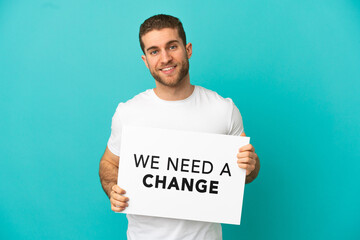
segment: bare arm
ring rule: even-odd
[[[119,162],[119,156],[114,155],[107,147],[103,156],[100,161],[99,172],[100,180],[104,191],[110,199],[111,209],[116,212],[120,212],[124,210],[128,205],[129,198],[123,196],[126,192],[117,185],[117,181]]]
[[[102,187],[104,191],[110,199],[110,194],[112,190],[112,187],[117,184],[118,169],[119,163],[119,157],[114,154],[106,147],[106,149],[100,161],[99,170],[100,182],[101,180]]]

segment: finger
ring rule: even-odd
[[[125,208],[129,206],[130,205],[126,202],[123,202],[115,200],[116,199],[112,199],[110,200],[112,205],[116,207],[120,207]]]
[[[254,158],[250,158],[246,157],[247,158],[239,158],[237,161],[238,164],[241,164],[239,163],[243,164],[256,165],[256,160]]]
[[[239,149],[239,152],[248,151],[254,152],[255,150],[255,149],[252,144],[248,144],[243,146]]]
[[[126,208],[118,207],[111,205],[111,210],[115,212],[120,212],[124,210]]]
[[[250,151],[243,151],[245,152],[241,152],[237,153],[237,158],[241,158],[248,157],[253,158],[255,157],[255,153]]]
[[[113,185],[112,190],[117,193],[120,194],[124,194],[127,192],[125,190],[121,188],[117,185]]]
[[[238,164],[239,168],[241,168],[245,170],[246,170],[246,176],[250,174],[251,172],[249,168],[248,170],[248,165],[246,164]]]
[[[249,175],[255,168],[254,166],[246,164],[238,164],[239,168],[241,168],[245,170],[246,170],[246,175]]]
[[[239,168],[240,168],[252,171],[255,169],[255,165],[251,164],[248,164],[238,163]]]
[[[246,170],[249,166],[249,164],[238,163],[238,167]]]
[[[117,192],[112,191],[110,195],[111,197],[112,198],[118,201],[126,202],[129,201],[129,198],[116,193]]]

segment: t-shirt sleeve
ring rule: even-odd
[[[112,118],[111,133],[110,137],[108,141],[107,145],[110,151],[114,154],[118,156],[120,155],[120,151],[121,137],[122,130],[121,113],[121,109],[122,103],[120,103],[117,108]]]
[[[235,105],[231,99],[231,109],[232,107],[231,114],[229,127],[229,131],[228,135],[232,135],[239,136],[243,133],[244,129],[243,124],[242,117],[239,110]]]

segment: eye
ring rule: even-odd
[[[155,51],[151,51],[150,54],[152,55],[156,55],[158,52],[158,50],[153,50]]]
[[[176,49],[178,47],[175,45],[171,45],[170,48],[172,50]]]

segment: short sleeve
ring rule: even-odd
[[[120,103],[117,108],[112,118],[111,133],[110,137],[108,141],[107,145],[110,151],[114,154],[118,156],[120,155],[121,136],[122,130],[122,124],[120,116],[121,116],[121,111],[122,103]]]
[[[235,105],[231,99],[232,110],[231,113],[229,128],[229,132],[228,135],[232,135],[239,136],[244,132],[242,117],[239,110]]]

